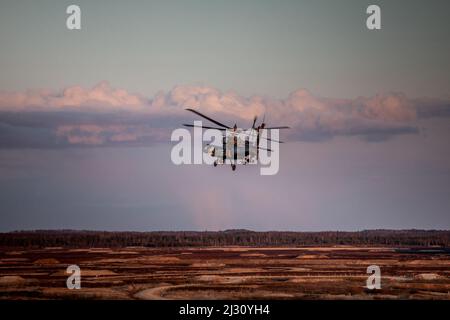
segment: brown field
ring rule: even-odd
[[[399,252],[392,248],[374,247],[338,247],[260,248],[234,247],[194,248],[150,248],[132,247],[112,249],[108,248],[77,249],[57,248],[33,249],[2,248],[0,252],[0,299],[446,299],[450,299],[450,261],[448,253],[413,251]],[[374,264],[380,266],[382,278],[381,283],[382,289],[373,291],[365,288],[367,276],[366,267]],[[81,290],[69,290],[66,286],[66,267],[76,263],[81,269]]]

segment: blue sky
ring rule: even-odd
[[[68,31],[65,26],[65,8],[74,1],[43,0],[38,1],[1,1],[0,22],[0,37],[2,45],[0,88],[10,90],[22,90],[30,88],[59,88],[77,84],[91,86],[102,80],[107,80],[116,86],[151,96],[160,90],[170,90],[174,85],[203,84],[226,90],[234,90],[243,95],[261,94],[282,97],[299,88],[306,88],[317,94],[332,97],[354,98],[361,95],[368,96],[387,91],[400,91],[412,97],[428,96],[448,97],[450,64],[447,58],[450,46],[448,40],[449,32],[447,14],[449,7],[448,1],[376,1],[382,8],[382,31],[372,32],[365,28],[366,7],[374,1],[356,0],[330,1],[212,0],[130,1],[76,1],[82,9],[82,31]]]
[[[68,31],[65,26],[65,8],[74,1],[0,1],[0,230],[68,228],[119,230],[214,230],[234,228],[261,230],[353,230],[377,228],[450,228],[450,151],[448,144],[450,117],[450,23],[447,17],[449,1],[376,1],[382,8],[382,31],[368,31],[365,26],[365,7],[375,2],[350,0],[340,1],[99,1],[77,1],[82,11],[82,31]],[[234,174],[229,167],[175,166],[170,161],[170,132],[182,123],[197,119],[184,111],[185,107],[193,107],[228,123],[249,126],[254,115],[266,113],[269,125],[289,125],[293,128],[282,134],[280,171],[276,176],[262,177],[256,167],[239,167]]]

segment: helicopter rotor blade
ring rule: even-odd
[[[255,115],[253,120],[252,129],[255,129],[255,125],[257,120],[257,116]]]
[[[210,121],[215,124],[227,129],[231,129],[231,127],[225,125],[203,114],[195,110],[190,108],[186,108],[185,110],[192,112]]]
[[[223,131],[224,131],[228,129],[222,128],[213,127],[207,126],[197,126],[190,124],[183,124],[183,126],[190,127],[198,128],[209,129],[213,129]]]
[[[268,138],[260,137],[260,139],[264,139],[272,142],[281,143],[285,143],[282,141],[280,141]]]
[[[272,152],[274,151],[268,148],[259,147],[260,150],[264,150]]]
[[[286,126],[276,126],[274,127],[269,127],[263,128],[267,130],[276,129],[290,129],[290,127]]]

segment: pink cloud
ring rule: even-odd
[[[78,86],[71,86],[59,92],[52,92],[45,90],[34,91],[30,90],[24,93],[8,92],[0,92],[0,110],[33,110],[37,109],[54,110],[62,110],[69,107],[74,108],[81,108],[91,110],[111,110],[119,110],[138,111],[144,109],[148,102],[142,97],[138,95],[130,93],[123,89],[116,89],[111,87],[108,82],[102,81],[93,87],[88,89]]]
[[[418,117],[417,102],[400,93],[389,93],[353,99],[335,99],[318,96],[305,89],[296,90],[284,99],[277,99],[261,96],[246,97],[233,92],[224,92],[208,86],[176,86],[167,92],[160,91],[150,98],[121,89],[114,88],[105,80],[90,88],[84,88],[80,86],[72,86],[59,91],[41,90],[29,90],[25,92],[0,92],[0,111],[51,111],[56,112],[68,109],[85,113],[103,111],[113,114],[117,111],[124,111],[135,116],[133,121],[116,119],[110,124],[107,119],[97,123],[95,115],[89,122],[83,123],[78,119],[72,123],[55,123],[55,135],[71,144],[99,145],[106,143],[132,143],[148,139],[167,139],[169,130],[173,123],[166,120],[170,118],[192,119],[192,115],[184,111],[185,108],[194,108],[209,115],[238,122],[241,126],[250,125],[255,114],[261,119],[264,113],[269,125],[289,125],[293,129],[286,133],[298,139],[313,135],[333,136],[338,135],[363,135],[376,132],[397,133],[410,133]],[[157,124],[149,125],[141,117],[149,117],[153,119],[159,119]],[[443,113],[441,106],[438,112]]]

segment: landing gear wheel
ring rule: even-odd
[[[233,171],[237,170],[236,169],[236,165],[234,164],[231,165]]]
[[[215,168],[217,165],[217,161],[216,162],[215,160],[213,164]]]

